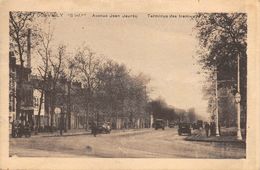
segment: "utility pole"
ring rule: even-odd
[[[218,79],[217,70],[215,71],[216,77],[216,83],[215,84],[216,88],[215,86],[216,93],[215,91],[216,95],[216,100],[215,98],[216,102],[216,136],[220,136],[219,133],[219,122],[218,118],[219,120],[218,115]]]
[[[235,99],[237,107],[237,138],[238,140],[242,140],[241,130],[240,123],[240,103],[241,99],[240,90],[240,58],[238,53],[237,60],[237,92],[235,96]]]

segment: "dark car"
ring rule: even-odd
[[[198,129],[200,128],[198,124],[196,123],[192,123],[192,126],[193,130]]]
[[[154,126],[155,130],[162,128],[160,129],[164,130],[165,128],[165,123],[163,119],[156,119],[154,123]]]
[[[109,123],[107,122],[99,122],[97,125],[96,133],[110,133],[111,131],[111,127]]]
[[[175,124],[176,123],[169,123],[168,127],[169,125],[169,128],[174,128]]]
[[[189,123],[179,123],[178,133],[179,135],[186,134],[191,135],[191,128]]]
[[[24,126],[21,122],[17,121],[14,121],[12,127],[13,125],[12,130],[12,137],[22,137],[24,135],[26,137],[31,137],[31,128],[29,122],[27,122]]]

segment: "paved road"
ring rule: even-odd
[[[91,135],[69,136],[65,137],[44,137],[20,138],[10,139],[10,155],[15,156],[40,157],[38,156],[61,157],[116,157],[127,158],[125,157],[134,158],[188,158],[245,158],[245,146],[237,144],[198,142],[184,141],[185,136],[178,136],[176,129],[157,130],[149,129],[145,129],[136,131],[116,132],[109,134],[104,134],[94,137]]]

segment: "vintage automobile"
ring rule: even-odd
[[[179,135],[186,134],[191,135],[191,128],[190,123],[179,123],[178,134]]]
[[[170,122],[168,126],[170,127],[168,128],[174,128],[176,124],[172,122],[171,123]]]
[[[96,129],[96,133],[98,134],[102,133],[106,133],[107,134],[111,132],[111,128],[110,123],[106,122],[99,122],[97,125]]]
[[[194,122],[193,124],[192,122],[192,126],[193,130],[198,129],[199,129],[199,128],[198,124]]]
[[[154,126],[155,130],[162,128],[160,129],[164,130],[165,128],[165,123],[163,119],[156,119],[154,123]]]
[[[30,137],[31,135],[31,128],[29,123],[26,123],[25,127],[23,124],[22,126],[22,123],[18,121],[14,121],[12,127],[12,137],[16,138],[17,137],[22,137],[24,135],[26,137]]]

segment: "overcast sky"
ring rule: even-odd
[[[106,56],[120,63],[123,63],[135,73],[141,72],[147,75],[151,78],[150,87],[152,89],[151,98],[163,97],[168,104],[178,108],[186,109],[194,107],[197,113],[208,118],[207,107],[207,101],[202,100],[202,82],[203,78],[198,74],[199,68],[196,64],[194,57],[196,57],[197,40],[195,38],[195,34],[192,30],[194,22],[187,18],[182,18],[178,17],[172,18],[151,18],[146,14],[138,14],[138,18],[104,18],[92,17],[92,12],[85,16],[79,17],[70,17],[66,16],[60,17],[51,22],[54,27],[54,44],[64,43],[68,46],[68,50],[72,50],[79,46],[84,42],[94,51],[98,54]]]

